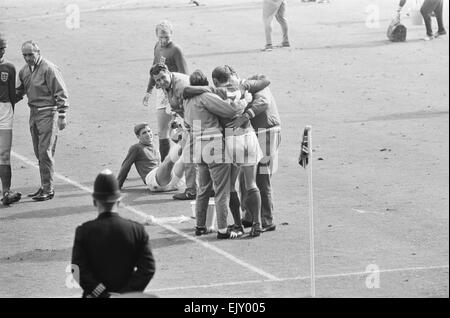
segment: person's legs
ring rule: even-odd
[[[38,117],[37,119],[38,114],[37,110],[34,108],[30,108],[30,117],[29,121],[30,131],[34,153],[36,157],[37,160],[39,160],[39,133],[37,125],[37,123]],[[42,189],[43,182],[42,180],[42,176],[40,173],[40,181],[41,179],[40,189]]]
[[[2,201],[3,205],[8,205],[16,202],[20,200],[22,194],[19,192],[15,192],[11,191],[11,181],[12,175],[10,161],[10,156],[12,140],[12,129],[0,129],[0,177],[2,185],[2,190],[3,196]]]
[[[235,165],[231,165],[230,180],[230,194],[229,207],[233,217],[234,223],[235,226],[241,227],[242,225],[241,221],[240,204],[239,198],[236,189],[235,185],[239,174],[239,167]]]
[[[261,173],[257,172],[256,179],[257,186],[260,191],[261,199],[261,219],[263,228],[273,225],[273,205],[272,200],[271,179],[271,175],[267,173]],[[270,165],[270,162],[266,162],[258,165],[258,171],[266,165]]]
[[[273,221],[273,207],[271,183],[272,174],[277,170],[278,160],[278,149],[281,142],[281,129],[278,127],[272,127],[274,128],[258,131],[258,140],[262,149],[263,149],[264,156],[261,160],[258,165],[256,180],[257,185],[260,191],[262,205],[261,206],[261,214],[263,230],[265,229],[274,230]]]
[[[171,145],[170,146],[169,131],[170,131],[169,126],[172,117],[166,113],[165,108],[160,108],[156,110],[158,129],[159,145],[159,149],[161,157],[161,161],[165,161],[164,160],[169,152]]]
[[[176,143],[170,150],[168,155],[160,165],[157,169],[156,174],[156,180],[158,184],[162,187],[166,186],[171,180],[172,176],[172,170],[174,167],[176,162],[180,159],[182,151],[181,146]]]
[[[211,175],[213,182],[215,193],[215,201],[218,230],[222,234],[227,232],[227,225],[228,207],[230,188],[230,174],[231,164],[225,163],[212,163],[208,165]],[[204,195],[209,196],[210,191]]]
[[[197,175],[197,168],[195,163],[185,163],[185,168],[186,188],[186,192],[194,196],[196,195],[197,189],[196,181]]]
[[[281,27],[282,31],[283,38],[282,42],[282,46],[290,46],[288,35],[288,27],[286,15],[286,3],[287,2],[283,1],[277,11],[277,12],[275,16],[277,20]]]
[[[182,156],[181,160],[183,160],[185,172],[186,186],[185,192],[175,194],[172,198],[179,200],[194,200],[197,192],[197,186],[196,182],[197,174],[197,170],[196,163],[194,163],[193,151],[194,149],[194,141],[191,132],[186,132],[183,137],[187,139],[184,147],[182,152]]]
[[[444,26],[443,17],[443,0],[439,0],[439,2],[434,10],[438,26],[438,35],[442,35],[446,34],[446,31]]]
[[[261,230],[261,199],[260,192],[257,186],[256,181],[256,173],[257,165],[253,166],[241,166],[244,176],[246,188],[247,197],[245,206],[246,206],[247,213],[250,213],[252,217],[252,230],[253,236],[258,236],[260,233],[253,233]]]
[[[53,192],[54,159],[54,155],[56,146],[58,129],[57,125],[58,115],[57,111],[51,111],[45,110],[38,113],[36,123],[39,135],[38,137],[39,141],[38,145],[39,167],[42,180],[42,185],[44,193],[49,193]]]
[[[210,192],[212,188],[212,182],[211,178],[210,171],[207,165],[203,163],[198,163],[199,180],[199,184],[198,191],[196,199],[196,221],[197,229],[205,229],[206,223],[207,211],[209,202]],[[201,234],[201,232],[198,233]]]
[[[431,14],[435,9],[437,5],[437,1],[435,0],[425,0],[420,10],[421,13],[423,17],[426,29],[426,33],[428,37],[432,37],[433,35],[432,29]]]
[[[11,175],[10,156],[12,140],[12,129],[0,129],[0,175],[2,186],[3,195],[10,190],[11,182]]]
[[[273,19],[276,13],[277,13],[278,5],[277,1],[269,0],[263,0],[263,19],[265,31],[266,43],[266,48],[268,48],[272,47],[272,27]]]
[[[161,161],[165,161],[164,160],[168,153],[171,145],[170,143],[169,134],[170,131],[169,124],[172,118],[166,111],[166,108],[169,107],[168,98],[165,92],[161,89],[156,89],[156,113],[158,133],[159,143],[159,149],[161,157]]]
[[[242,218],[241,221],[244,227],[250,227],[252,223],[252,216],[250,212],[246,209],[247,194],[245,180],[243,171],[240,171],[239,176],[239,186],[240,196],[241,202],[240,202],[242,214]]]

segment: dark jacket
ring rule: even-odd
[[[120,293],[143,291],[155,273],[155,263],[151,250],[148,235],[143,225],[133,221],[122,218],[116,213],[103,212],[96,219],[85,223],[77,227],[72,254],[72,262],[74,270],[74,275],[83,290],[83,297],[107,297],[109,292]],[[79,268],[79,280],[76,272]]]

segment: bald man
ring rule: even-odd
[[[69,106],[67,89],[60,71],[58,67],[41,56],[39,47],[35,41],[28,41],[22,44],[22,52],[26,65],[20,70],[19,75],[20,85],[16,90],[17,99],[26,94],[28,99],[28,105],[30,109],[30,117],[29,122],[34,151],[39,163],[41,186],[36,192],[28,195],[35,201],[44,201],[52,199],[54,196],[53,177],[54,173],[54,155],[56,144],[58,131],[63,129],[67,126],[66,117],[66,112]]]

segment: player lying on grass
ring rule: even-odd
[[[134,126],[134,132],[139,142],[131,146],[125,159],[123,162],[117,178],[121,189],[133,164],[134,164],[138,173],[145,184],[149,187],[150,191],[157,192],[176,190],[185,186],[184,169],[184,164],[180,158],[182,150],[182,140],[171,148],[168,156],[161,163],[160,155],[153,142],[153,134],[147,123],[142,123]]]

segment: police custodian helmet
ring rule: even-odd
[[[93,198],[100,201],[109,202],[114,202],[120,199],[120,191],[117,179],[114,175],[111,170],[105,169],[98,174],[95,180],[94,185]]]

